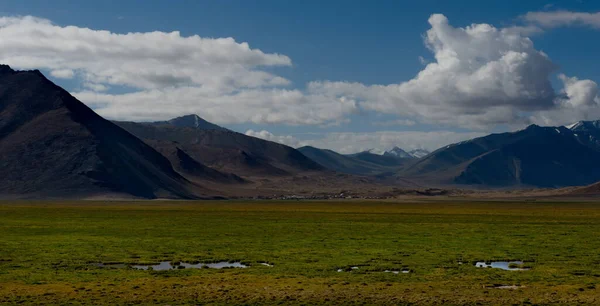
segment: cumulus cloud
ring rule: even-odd
[[[546,28],[553,28],[567,26],[585,26],[600,30],[600,12],[593,13],[583,12],[576,12],[561,10],[557,11],[528,12],[523,18],[523,19],[529,22],[534,23]]]
[[[26,17],[0,17],[0,62],[8,64],[18,69],[47,69],[56,78],[73,78],[77,70],[77,77],[81,79],[83,91],[72,93],[104,116],[114,119],[141,120],[160,120],[191,113],[198,113],[218,123],[237,123],[242,122],[323,125],[344,122],[348,114],[356,111],[357,105],[350,99],[308,94],[300,90],[286,89],[291,81],[263,69],[267,67],[291,66],[291,58],[275,53],[265,53],[233,38],[205,38],[197,36],[184,37],[178,32],[158,32],[120,34],[73,26],[59,26],[45,19]],[[114,94],[109,90],[115,86],[126,89],[126,94]]]
[[[594,106],[600,104],[600,99],[597,92],[599,92],[597,83],[590,80],[580,80],[575,77],[568,77],[562,73],[559,77],[564,85],[564,93],[566,97],[563,101],[563,105],[571,107]]]
[[[538,24],[520,27],[498,28],[488,24],[473,24],[464,28],[453,27],[444,15],[434,14],[428,20],[431,27],[424,36],[424,42],[434,56],[413,79],[399,84],[367,85],[358,82],[328,81],[309,82],[306,86],[289,87],[291,82],[275,73],[274,67],[291,67],[292,61],[286,55],[262,52],[232,38],[205,38],[197,36],[183,36],[178,32],[116,33],[73,26],[61,26],[44,19],[32,17],[0,17],[0,61],[20,69],[46,69],[56,78],[77,78],[82,82],[81,91],[72,93],[100,114],[112,119],[144,121],[162,120],[194,112],[219,124],[250,122],[260,124],[275,124],[327,126],[348,122],[350,115],[364,110],[396,115],[404,120],[388,124],[409,125],[418,122],[487,130],[496,125],[523,125],[542,120],[561,121],[571,117],[563,114],[595,114],[594,81],[563,77],[564,89],[556,93],[549,80],[558,68],[544,52],[537,50],[528,36],[539,30],[538,26],[556,24],[528,14],[530,22]],[[595,14],[577,16],[591,26]]]
[[[0,37],[2,44],[0,51],[0,60],[16,67],[29,69],[40,68],[55,70],[79,70],[86,80],[97,83],[148,89],[193,84],[213,87],[225,90],[232,87],[258,87],[268,85],[289,84],[288,80],[255,68],[263,66],[291,66],[291,60],[286,56],[278,54],[267,54],[257,49],[251,49],[247,43],[238,43],[232,38],[204,38],[197,36],[184,37],[177,31],[169,33],[159,32],[116,34],[106,31],[70,26],[63,27],[53,24],[48,20],[28,16],[26,17],[0,17]]]
[[[472,132],[432,131],[427,132],[419,131],[383,131],[364,133],[352,133],[352,132],[313,134],[314,138],[300,140],[296,137],[289,135],[284,136],[280,135],[275,135],[265,130],[258,132],[249,129],[246,133],[247,135],[285,144],[293,147],[297,147],[309,145],[320,148],[333,150],[343,154],[348,154],[355,153],[367,150],[383,151],[398,146],[406,150],[421,149],[425,149],[431,151],[447,145],[485,135],[484,133]]]
[[[599,88],[596,82],[589,80],[581,80],[575,77],[569,77],[560,73],[559,78],[563,84],[563,89],[560,95],[556,100],[556,108],[551,110],[537,113],[532,117],[532,121],[542,125],[562,125],[582,120],[598,120],[600,117],[600,101]]]
[[[445,16],[437,14],[431,16],[429,20],[431,27],[425,35],[425,43],[434,54],[435,62],[429,63],[415,78],[400,84],[367,86],[359,83],[337,82],[314,82],[309,85],[312,92],[316,92],[331,96],[352,98],[361,101],[361,106],[367,109],[385,113],[394,113],[404,117],[415,117],[427,122],[485,129],[498,124],[514,123],[525,124],[529,120],[526,113],[554,108],[555,93],[549,80],[556,67],[545,53],[535,49],[531,40],[517,31],[499,29],[487,24],[474,24],[464,28],[452,27]]]

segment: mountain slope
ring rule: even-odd
[[[246,181],[237,175],[229,173],[224,173],[206,166],[193,158],[186,152],[177,146],[177,143],[169,141],[148,140],[147,143],[168,159],[176,171],[188,179],[203,184],[209,183],[234,184],[246,183]]]
[[[298,149],[303,154],[315,161],[324,167],[337,172],[359,175],[380,175],[387,172],[394,172],[396,171],[410,159],[405,160],[390,156],[384,156],[368,152],[364,152],[348,155],[340,154],[331,150],[317,148],[309,146],[305,146]]]
[[[293,148],[280,144],[252,137],[239,133],[227,130],[213,129],[203,129],[187,127],[180,127],[168,124],[140,123],[128,122],[114,122],[129,132],[146,141],[175,141],[179,147],[194,159],[203,164],[220,171],[228,172],[247,177],[274,176],[289,175],[309,171],[324,171],[323,167]]]
[[[580,137],[585,134],[581,131],[577,133],[564,127],[541,127],[533,125],[526,129],[511,133],[494,134],[448,146],[440,149],[421,159],[414,164],[400,172],[401,176],[419,178],[424,181],[447,184],[455,183],[473,185],[554,187],[584,185],[600,180],[600,151],[589,141],[589,137]]]
[[[0,68],[0,158],[0,195],[15,197],[80,197],[110,194],[128,195],[146,198],[166,197],[177,198],[196,198],[195,194],[190,191],[194,186],[174,171],[167,159],[137,138],[99,116],[64,90],[48,80],[38,71],[15,71],[3,64]]]

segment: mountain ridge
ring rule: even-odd
[[[594,130],[588,132],[580,130],[574,131],[563,126],[557,127],[541,127],[537,125],[531,125],[524,129],[513,132],[493,134],[450,145],[439,149],[399,172],[401,177],[410,177],[436,183],[447,184],[502,186],[559,187],[590,184],[600,179],[600,167],[596,165],[600,159],[600,147],[591,135],[600,131]]]
[[[1,195],[55,197],[87,196],[110,193],[143,198],[171,197],[176,198],[198,198],[191,189],[203,190],[175,172],[168,161],[162,155],[140,140],[98,115],[92,110],[46,78],[39,70],[29,71],[15,71],[3,64],[0,68],[0,159],[0,191]]]

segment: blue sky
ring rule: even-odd
[[[600,66],[596,57],[600,52],[599,29],[592,25],[578,23],[575,16],[572,24],[558,22],[545,24],[541,21],[526,21],[521,17],[530,12],[570,12],[595,13],[600,11],[600,1],[324,1],[76,1],[56,0],[52,1],[4,1],[0,3],[0,14],[4,16],[33,16],[45,19],[60,27],[71,26],[119,33],[160,31],[165,32],[179,31],[182,37],[197,35],[203,38],[233,37],[237,43],[247,42],[251,49],[258,49],[267,54],[279,54],[290,58],[290,65],[269,64],[259,69],[290,81],[284,88],[306,91],[307,83],[321,81],[356,83],[366,86],[399,84],[413,79],[425,66],[418,58],[422,57],[428,63],[435,62],[434,53],[424,45],[424,34],[433,27],[428,21],[432,14],[444,14],[453,28],[463,28],[472,24],[489,24],[499,29],[514,26],[537,26],[540,32],[522,34],[533,41],[535,50],[547,54],[556,68],[548,79],[556,93],[560,93],[564,83],[556,77],[561,73],[579,80],[600,81]],[[578,112],[572,110],[573,116],[558,119],[555,114],[540,115],[537,119],[526,121],[524,117],[537,116],[540,106],[532,110],[519,102],[506,102],[518,115],[502,116],[493,120],[483,119],[477,125],[440,119],[429,111],[404,113],[383,106],[359,107],[329,122],[287,124],[281,120],[214,120],[241,133],[252,129],[253,135],[293,145],[314,144],[346,152],[361,150],[370,147],[385,149],[395,143],[412,148],[423,147],[432,149],[449,141],[486,133],[515,129],[529,123],[560,123],[577,117]],[[82,79],[75,77],[50,77],[54,81],[73,93],[82,91]],[[360,134],[365,140],[354,146],[333,145],[331,140],[341,133],[350,136]],[[112,83],[107,94],[133,91],[131,84]],[[439,111],[449,110],[448,117],[464,109],[441,107]],[[397,120],[414,124],[377,124]],[[356,89],[348,89],[335,97],[347,96]],[[463,134],[444,138],[439,132]],[[40,69],[47,74],[54,69],[49,66]],[[398,102],[393,108],[402,108],[405,102]],[[74,94],[90,105],[104,105],[87,101]],[[419,142],[420,136],[434,138]],[[210,114],[199,113],[200,116],[211,118]],[[19,68],[19,61],[10,64]],[[406,132],[397,134],[383,132]]]

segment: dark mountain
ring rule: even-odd
[[[3,64],[0,68],[0,174],[0,194],[4,197],[74,197],[101,196],[111,194],[150,198],[162,197],[179,198],[194,198],[198,196],[190,190],[201,190],[174,171],[167,159],[144,142],[98,115],[67,92],[46,79],[39,71],[15,71]]]
[[[187,153],[177,146],[176,142],[167,141],[149,140],[146,142],[169,160],[176,171],[190,180],[204,184],[211,183],[237,184],[246,182],[244,179],[234,174],[221,172],[204,165],[192,157]]]
[[[594,148],[600,149],[600,120],[595,121],[580,121],[567,127],[572,131],[580,143],[585,144]]]
[[[154,125],[164,125],[177,127],[184,128],[194,128],[202,130],[213,130],[228,131],[228,129],[222,127],[215,124],[211,123],[196,115],[187,115],[179,117],[166,121],[161,121],[148,123]]]
[[[400,176],[417,178],[422,181],[446,184],[455,183],[473,185],[554,187],[584,185],[593,183],[600,180],[600,153],[596,139],[590,135],[599,132],[595,129],[585,130],[572,130],[565,127],[542,127],[532,125],[523,130],[510,133],[494,134],[448,146],[440,149],[421,159],[400,172]]]
[[[399,167],[404,164],[402,160],[396,157],[387,156],[383,156],[371,153],[367,151],[355,154],[346,155],[340,154],[331,150],[317,148],[308,146],[297,149],[309,158],[315,161],[324,167],[338,172],[359,175],[380,175],[385,173],[398,171]]]
[[[195,160],[216,170],[233,173],[245,177],[279,176],[295,174],[310,171],[324,171],[323,167],[305,156],[297,150],[287,146],[224,129],[203,129],[195,127],[182,127],[169,124],[122,122],[114,122],[121,127],[152,145],[152,141],[170,141],[175,142],[177,146]]]

